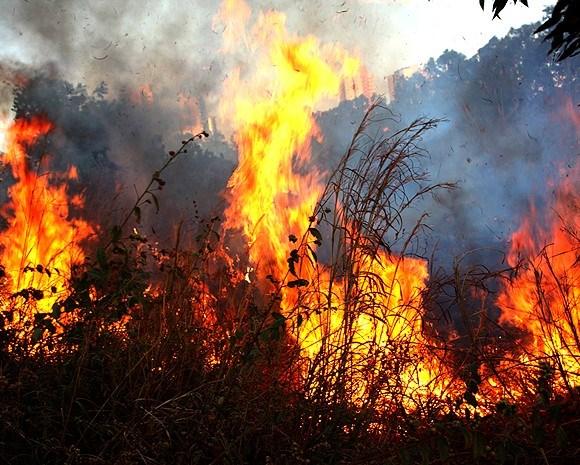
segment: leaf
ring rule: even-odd
[[[48,333],[53,334],[56,332],[56,328],[52,322],[50,320],[46,319],[44,322],[44,323],[45,328],[50,332]]]
[[[314,262],[318,263],[318,260],[317,255],[310,245],[307,245],[312,257],[314,261]]]
[[[295,263],[290,257],[287,261],[288,263],[289,271],[293,276],[298,277],[295,270]]]
[[[294,234],[290,234],[288,237],[289,241],[293,243],[295,243],[299,240],[297,238]]]
[[[437,447],[441,461],[444,463],[448,461],[449,455],[449,445],[447,439],[444,437],[439,437],[437,440]]]
[[[159,201],[155,194],[151,192],[149,192],[150,195],[154,203],[156,211],[156,213],[159,213],[160,208]]]
[[[272,312],[271,314],[274,319],[278,322],[282,321],[283,322],[287,321],[286,320],[286,319],[281,313],[277,312]]]
[[[101,246],[97,250],[96,254],[97,262],[100,268],[104,270],[108,269],[108,264],[107,257],[105,251]]]
[[[509,0],[494,0],[493,9],[495,13],[496,16],[504,9],[507,4],[507,1]]]
[[[279,281],[274,278],[273,275],[269,274],[266,277],[267,280],[271,282],[271,283],[275,285],[279,284]]]
[[[44,297],[44,293],[42,290],[38,289],[32,289],[31,292],[32,297],[36,300],[38,301],[43,299]]]
[[[309,285],[309,281],[305,279],[300,278],[292,281],[287,282],[289,283],[286,285],[290,288],[302,287],[307,286]]]
[[[135,206],[133,210],[134,216],[135,214],[136,221],[137,223],[141,223],[141,210],[139,206]]]
[[[321,242],[322,242],[322,236],[319,230],[315,228],[309,228],[309,230],[308,230],[315,238],[317,240]]]
[[[268,332],[272,340],[279,340],[281,336],[286,325],[286,319],[283,315],[278,312],[272,312],[271,314],[274,320],[272,327],[268,328]]]
[[[288,259],[287,260],[289,268],[289,272],[293,275],[297,277],[298,277],[295,270],[295,263],[299,263],[300,259],[300,257],[297,249],[293,249],[290,253],[290,255]]]
[[[59,303],[57,301],[52,307],[52,311],[51,316],[56,319],[57,319],[60,317],[61,313],[61,307]]]

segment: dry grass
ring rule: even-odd
[[[268,296],[254,284],[239,278],[239,271],[223,252],[218,218],[201,222],[196,240],[187,244],[179,227],[173,247],[160,251],[141,236],[116,227],[91,260],[76,269],[70,281],[71,294],[60,302],[57,322],[72,314],[76,317],[59,332],[43,326],[44,338],[22,344],[18,334],[9,330],[10,296],[3,302],[0,361],[0,464],[214,464],[515,463],[569,463],[576,454],[579,428],[577,391],[570,385],[567,397],[543,396],[543,403],[488,402],[496,411],[482,417],[465,408],[481,384],[480,365],[496,370],[507,352],[490,349],[496,327],[483,310],[473,308],[473,289],[481,295],[489,293],[486,283],[504,272],[456,267],[455,276],[432,278],[426,291],[402,300],[394,293],[413,254],[415,239],[423,226],[422,217],[409,227],[405,221],[416,199],[451,185],[431,185],[420,167],[420,139],[437,121],[419,120],[388,138],[373,132],[378,123],[376,107],[369,112],[354,137],[352,145],[329,178],[328,185],[297,248],[296,273],[311,270],[309,284],[293,290],[298,297],[295,306],[280,314],[280,299],[293,279],[290,272]],[[464,318],[467,329],[463,344],[442,341],[424,314],[447,291]],[[421,390],[412,385],[424,360],[437,360],[431,383]],[[551,385],[548,368],[527,386],[537,398]],[[307,358],[297,345],[305,330],[315,335],[316,345]],[[377,331],[372,338],[361,339],[361,318]],[[392,266],[388,280],[379,272]],[[314,240],[323,242],[314,256]],[[365,257],[369,269],[361,269],[361,257]]]

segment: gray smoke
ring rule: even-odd
[[[108,206],[121,188],[129,205],[135,191],[141,189],[169,151],[179,145],[180,111],[176,100],[180,94],[199,98],[207,114],[214,112],[222,81],[234,64],[243,64],[244,50],[229,58],[220,53],[222,31],[211,23],[220,3],[213,1],[128,2],[66,1],[9,2],[0,21],[0,34],[7,45],[1,54],[25,62],[14,66],[3,60],[1,79],[11,84],[0,91],[1,101],[8,102],[19,72],[30,81],[15,106],[20,115],[41,109],[61,128],[53,137],[55,162],[77,164],[86,183],[101,187],[92,194]],[[423,140],[431,156],[424,166],[435,182],[457,181],[459,188],[426,202],[418,211],[429,211],[433,232],[423,249],[426,255],[437,245],[442,262],[448,264],[456,255],[470,249],[484,248],[505,250],[505,243],[533,198],[540,206],[550,199],[545,179],[555,176],[577,156],[577,136],[560,114],[565,97],[578,101],[578,72],[573,59],[558,66],[547,63],[545,46],[531,36],[531,26],[489,44],[471,59],[450,52],[427,64],[425,71],[409,78],[399,77],[392,110],[401,115],[401,125],[421,115],[448,119]],[[223,136],[214,133],[207,148],[209,159],[191,156],[175,169],[162,197],[171,198],[169,206],[184,216],[193,202],[221,190],[233,165],[234,149]],[[368,20],[377,5],[359,5],[355,16],[352,2],[275,2],[250,2],[256,14],[267,6],[288,11],[289,29],[317,33],[322,39],[334,37],[337,22],[346,18]],[[356,101],[319,115],[326,139],[316,155],[326,169],[344,151],[365,109],[362,101]],[[131,97],[142,84],[151,84],[155,97],[152,102]],[[381,35],[372,31],[358,38],[362,48],[370,50]],[[208,202],[201,210],[208,213],[215,202]],[[218,180],[211,177],[211,168],[219,170]],[[65,82],[83,82],[81,87]],[[351,29],[360,32],[360,24]]]
[[[430,60],[425,69],[408,78],[398,75],[395,98],[389,106],[391,110],[400,116],[400,124],[389,124],[392,131],[422,116],[445,119],[438,128],[425,135],[422,145],[430,154],[421,164],[434,182],[455,182],[458,188],[425,199],[417,208],[417,213],[429,212],[428,223],[433,229],[425,238],[422,253],[429,257],[435,248],[437,264],[448,269],[456,257],[470,251],[463,264],[501,265],[508,241],[533,203],[541,212],[550,205],[554,194],[554,185],[570,173],[580,154],[578,130],[567,113],[569,106],[577,114],[580,101],[580,74],[577,60],[555,65],[546,58],[547,46],[531,35],[535,26],[531,25],[513,31],[503,40],[494,39],[470,59],[450,50],[438,58]],[[323,120],[324,133],[335,134],[352,133],[352,122],[360,116],[360,104],[342,108],[346,115]]]

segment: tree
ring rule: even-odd
[[[580,1],[576,0],[559,0],[554,7],[551,17],[542,24],[534,33],[549,31],[544,40],[551,41],[551,48],[549,53],[555,53],[557,62],[574,56],[580,53]],[[508,0],[494,0],[492,9],[493,9],[494,18],[499,16],[500,12],[506,7]],[[528,7],[528,0],[519,0],[520,4],[521,3]],[[483,9],[485,5],[485,0],[479,0],[480,5]],[[514,0],[514,5],[519,1]]]

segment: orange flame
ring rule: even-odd
[[[524,267],[513,281],[508,284],[499,296],[497,302],[502,312],[500,320],[527,332],[530,336],[522,342],[525,353],[521,357],[522,362],[545,360],[553,364],[567,385],[580,383],[580,325],[580,199],[578,189],[579,169],[574,169],[572,175],[558,188],[552,211],[543,219],[534,207],[519,229],[513,235],[508,261],[511,266],[516,266],[524,258]],[[545,229],[541,224],[549,224]]]
[[[313,116],[313,111],[327,99],[337,99],[341,90],[341,84],[361,71],[359,60],[337,46],[322,45],[315,37],[291,38],[285,30],[285,15],[275,12],[260,14],[252,33],[258,71],[246,82],[240,70],[230,76],[226,86],[222,114],[232,116],[240,163],[228,182],[229,205],[225,213],[225,230],[241,230],[249,245],[249,259],[256,272],[258,284],[267,289],[268,280],[285,280],[288,275],[289,235],[300,237],[312,223],[311,215],[324,187],[324,175],[310,164],[310,145],[312,140],[322,138]],[[303,292],[292,287],[282,287],[280,309],[285,316],[293,320],[294,335],[305,353],[312,361],[326,343],[338,347],[351,337],[350,345],[360,347],[353,362],[367,364],[374,358],[369,352],[381,346],[385,355],[387,343],[405,342],[415,361],[403,373],[406,388],[404,406],[416,405],[409,398],[427,394],[443,387],[433,387],[442,366],[427,355],[422,330],[421,294],[428,276],[426,262],[418,259],[389,256],[384,252],[373,258],[360,252],[355,261],[357,296],[354,303],[347,281],[331,280],[331,273],[322,266],[304,260],[300,265],[300,276],[307,279],[316,290],[309,289]],[[368,373],[361,378],[353,373],[351,377],[353,396],[360,395],[366,387]],[[371,363],[371,372],[377,376],[388,361],[384,358]],[[350,337],[340,330],[346,319],[350,319]],[[302,308],[312,309],[304,323],[300,312]],[[377,281],[384,292],[376,293],[372,283]]]
[[[2,209],[8,224],[7,228],[0,237],[0,245],[2,249],[1,262],[9,279],[10,292],[15,293],[23,289],[31,288],[42,292],[43,298],[35,302],[35,312],[49,312],[55,302],[66,290],[66,282],[73,264],[81,262],[85,257],[79,243],[95,232],[88,223],[82,220],[69,218],[69,204],[74,203],[77,207],[83,204],[82,197],[77,195],[70,201],[68,197],[66,184],[53,175],[40,171],[47,165],[47,157],[43,156],[37,170],[31,170],[27,150],[53,129],[53,125],[45,118],[36,117],[30,120],[18,119],[6,131],[6,152],[3,156],[3,162],[10,165],[15,182],[8,190],[10,200]],[[76,179],[77,173],[75,166],[64,176],[70,179]]]
[[[288,233],[299,233],[307,227],[309,217],[322,190],[321,175],[310,166],[307,173],[300,172],[309,162],[309,146],[312,138],[319,136],[312,114],[316,104],[326,97],[338,95],[341,71],[321,58],[321,46],[316,38],[290,39],[286,37],[283,15],[272,12],[260,17],[260,27],[254,33],[270,44],[265,55],[261,57],[263,69],[272,70],[268,90],[271,94],[258,101],[248,97],[253,92],[239,92],[239,76],[229,82],[235,92],[233,124],[238,130],[235,138],[239,152],[239,165],[227,184],[231,201],[226,213],[225,229],[242,229],[251,246],[250,259],[258,267],[262,278],[269,274],[276,274],[285,269],[288,251],[282,244],[288,243]],[[267,78],[261,73],[257,79],[263,82]]]

